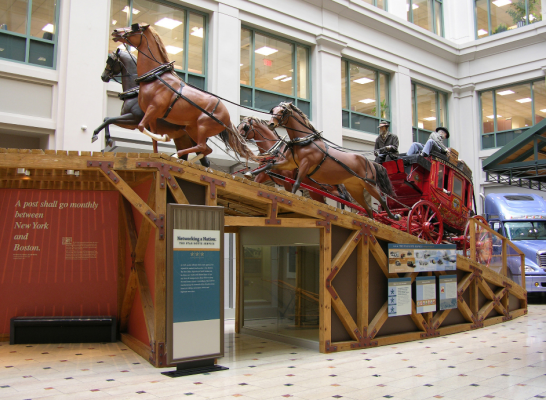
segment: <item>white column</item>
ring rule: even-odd
[[[443,0],[444,16],[444,30],[446,39],[459,43],[463,43],[475,40],[475,22],[474,1],[448,0]]]
[[[218,12],[213,13],[211,20],[211,47],[209,50],[209,59],[208,90],[213,93],[221,97],[240,104],[240,46],[241,24],[239,17],[239,9],[220,3],[218,5]],[[228,108],[233,123],[237,124],[239,120],[240,111],[238,107],[229,103],[223,102]]]
[[[395,72],[391,79],[391,114],[392,120],[391,131],[399,137],[399,153],[405,153],[413,142],[412,131],[412,112],[411,85],[410,70],[399,65],[398,72]]]
[[[316,59],[316,74],[312,76],[313,98],[313,121],[314,125],[318,130],[323,131],[324,137],[337,144],[342,145],[342,115],[341,58],[341,50],[347,46],[347,44],[335,38],[322,34],[317,36]]]
[[[87,2],[80,1],[62,2],[61,16],[58,64],[59,78],[59,87],[57,117],[58,121],[55,142],[55,149],[71,150],[100,151],[102,146],[99,140],[91,145],[91,139],[94,129],[102,123],[104,104],[106,100],[106,87],[99,78],[104,68],[108,50],[109,30],[109,0],[95,0],[91,8]],[[87,126],[86,131],[81,130],[82,126]]]

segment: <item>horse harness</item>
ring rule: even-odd
[[[182,90],[186,85],[184,81],[180,80],[180,89],[178,90],[174,89],[171,85],[162,78],[161,75],[167,72],[172,72],[174,68],[174,61],[161,65],[141,76],[136,78],[136,83],[147,82],[151,82],[157,79],[165,85],[169,89],[174,92],[176,96],[162,118],[167,118],[176,102],[181,98],[204,113],[225,128],[229,129],[224,123],[214,116],[214,114],[220,102],[219,98],[212,112],[206,110],[194,102],[186,96],[182,94]]]
[[[133,98],[138,97],[139,92],[139,88],[138,86],[118,94],[118,98],[123,101],[129,99]]]

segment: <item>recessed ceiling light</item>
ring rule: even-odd
[[[373,80],[365,77],[361,78],[360,78],[353,81],[355,83],[361,84],[365,84],[371,82],[373,82]]]
[[[282,75],[278,76],[272,79],[276,80],[278,80],[288,77],[285,75]]]
[[[542,112],[546,113],[546,109],[541,109],[540,112]]]
[[[54,33],[54,26],[52,24],[49,24],[45,25],[42,29],[42,30],[50,33]]]
[[[412,7],[413,10],[417,9],[418,7],[419,9],[419,5],[415,4],[413,4]],[[406,11],[409,11],[409,4],[406,4]]]
[[[255,49],[255,53],[262,54],[260,55],[268,56],[277,52],[279,51],[276,49],[265,46],[264,46],[260,48],[256,50]]]
[[[155,25],[163,27],[171,30],[177,27],[183,23],[180,21],[165,17],[155,23]]]
[[[192,31],[191,35],[194,36],[198,37],[203,38],[203,28],[194,27],[193,29],[192,27]]]
[[[501,7],[506,5],[511,4],[511,0],[497,0],[492,2],[494,4],[498,7]]]
[[[436,117],[426,117],[428,118],[423,118],[423,120],[428,121],[435,121],[436,119]]]
[[[141,12],[140,11],[140,10],[135,9],[134,7],[131,12],[135,15]],[[123,12],[128,13],[129,11],[129,7],[127,6],[126,5],[122,11]]]
[[[112,20],[112,25],[116,25],[117,24],[117,20]]]
[[[359,102],[366,104],[374,103],[375,101],[375,99],[364,99],[359,101]]]
[[[521,98],[523,99],[515,100],[520,103],[525,103],[530,102],[533,100],[530,98]]]
[[[283,79],[282,78],[281,82],[286,82],[292,80],[292,77],[287,77]]]
[[[494,119],[494,115],[490,115],[490,116],[485,117],[489,119]],[[501,115],[497,115],[497,118],[501,118],[502,116]]]
[[[504,91],[496,93],[500,95],[503,96],[515,93],[514,91],[510,90],[506,90]]]
[[[478,32],[478,36],[482,36],[488,34],[488,31],[487,31],[483,29],[479,29]]]
[[[183,51],[183,48],[181,48],[174,46],[168,45],[164,47],[169,54],[171,54],[175,55]]]

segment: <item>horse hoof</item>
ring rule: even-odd
[[[98,138],[98,136],[94,135],[92,137],[92,143],[94,143]]]
[[[245,173],[244,174],[243,176],[249,179],[251,179],[255,176],[249,171]]]
[[[108,148],[108,146],[112,147],[113,145],[113,140],[109,139],[110,140],[107,140],[106,145]]]

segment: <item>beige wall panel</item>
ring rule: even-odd
[[[0,96],[0,112],[26,115],[44,118],[52,118],[52,102],[53,88],[52,86],[0,77],[0,86],[2,93],[10,95]]]

